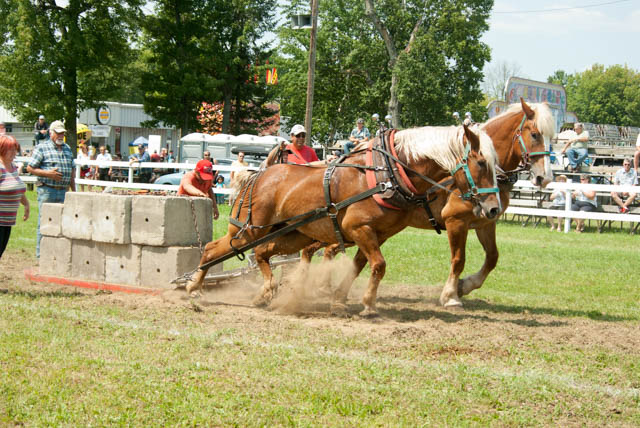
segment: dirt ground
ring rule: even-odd
[[[345,337],[366,335],[387,346],[394,344],[408,346],[411,342],[450,338],[467,343],[493,343],[496,350],[508,348],[515,341],[536,341],[570,345],[584,349],[595,346],[613,350],[617,353],[637,353],[640,348],[640,339],[635,322],[596,321],[583,317],[557,316],[554,310],[528,309],[525,302],[520,308],[499,306],[474,297],[464,299],[466,309],[450,311],[443,308],[438,303],[440,286],[427,287],[383,282],[378,293],[378,310],[381,316],[371,319],[363,319],[358,316],[363,307],[360,301],[366,285],[364,281],[358,280],[351,291],[348,302],[348,317],[336,317],[329,314],[329,298],[318,293],[312,281],[299,279],[289,273],[289,283],[281,288],[271,306],[265,309],[253,307],[251,302],[261,285],[257,278],[252,281],[245,279],[208,289],[198,299],[189,298],[184,290],[168,290],[156,296],[108,292],[31,282],[25,278],[23,271],[33,266],[34,259],[26,253],[9,252],[3,255],[0,277],[0,293],[11,288],[18,288],[26,292],[43,293],[63,290],[70,293],[81,293],[93,296],[95,303],[156,310],[160,316],[186,308],[202,314],[215,313],[216,328],[241,322],[247,328],[260,328],[265,321],[297,322],[312,328],[338,329]],[[348,268],[339,264],[331,267],[331,278],[335,280]],[[440,352],[473,353],[473,349],[464,350],[454,348]],[[320,273],[312,271],[310,277],[320,277]]]

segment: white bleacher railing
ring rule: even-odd
[[[157,169],[188,170],[193,170],[196,164],[184,163],[146,162],[112,161],[82,160],[76,159],[75,178],[76,185],[85,185],[105,187],[148,190],[169,191],[177,191],[179,186],[175,185],[140,183],[134,182],[134,171],[140,168]],[[126,182],[107,181],[80,178],[81,166],[94,166],[100,168],[113,168],[124,169],[128,170]],[[231,171],[256,170],[259,168],[251,166],[245,167],[226,165],[213,165],[213,169],[219,171]],[[213,188],[215,194],[230,194],[234,191],[229,188]],[[21,176],[22,181],[29,183],[36,183],[37,177],[33,176]],[[15,163],[28,163],[30,157],[16,157]]]
[[[565,218],[564,232],[569,233],[571,220],[573,218],[597,220],[606,220],[626,222],[640,222],[640,215],[634,214],[622,214],[595,212],[571,211],[571,194],[573,190],[592,190],[599,194],[614,192],[623,193],[636,193],[640,194],[640,186],[632,186],[609,185],[553,182],[548,185],[546,189],[556,190],[556,189],[565,191],[565,210],[555,210],[539,208],[529,208],[525,207],[509,206],[505,212],[509,214],[515,214],[548,217],[560,217]],[[537,188],[529,181],[523,180],[519,180],[514,184],[514,189],[528,189]]]

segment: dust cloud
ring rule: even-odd
[[[313,263],[307,266],[300,264],[294,269],[284,274],[278,291],[270,306],[271,309],[280,314],[297,314],[305,312],[311,312],[319,310],[318,305],[330,303],[332,293],[346,277],[354,275],[354,266],[351,258],[341,255],[330,261],[324,261],[320,263]]]

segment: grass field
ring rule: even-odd
[[[498,225],[499,265],[482,288],[464,299],[465,310],[449,312],[436,303],[449,268],[447,237],[410,228],[392,239],[382,248],[387,260],[387,275],[380,286],[379,319],[365,320],[357,316],[366,271],[357,282],[349,301],[350,318],[337,318],[327,315],[328,303],[320,300],[301,313],[287,314],[248,306],[255,285],[243,284],[209,292],[199,304],[174,291],[154,297],[87,291],[28,283],[20,271],[33,263],[37,206],[33,200],[33,219],[14,228],[10,246],[0,262],[0,425],[55,426],[168,426],[172,425],[239,426],[640,426],[640,285],[636,275],[640,253],[640,237],[621,232],[565,234],[503,222]],[[484,255],[474,235],[469,239],[466,275],[480,268]],[[224,221],[215,223],[215,236],[223,234]]]

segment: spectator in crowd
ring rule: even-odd
[[[245,158],[245,154],[244,152],[240,152],[239,151],[237,160],[232,162],[231,166],[241,166],[245,167],[249,165],[244,159]],[[235,171],[231,171],[230,174],[230,179],[232,183],[234,179]]]
[[[463,122],[463,124],[467,126],[467,127],[471,126],[476,123],[473,121],[471,112],[466,112],[465,114],[465,118]]]
[[[344,154],[349,154],[353,148],[359,144],[359,143],[368,141],[371,137],[370,132],[364,125],[364,119],[358,118],[356,123],[356,127],[352,130],[349,139],[349,141],[344,144]]]
[[[638,179],[635,171],[631,170],[631,160],[626,158],[623,160],[623,167],[616,172],[614,181],[614,185],[629,186],[634,186],[638,184]],[[634,202],[637,192],[611,192],[611,196],[613,200],[619,207],[619,213],[629,213],[629,206]],[[626,198],[625,202],[622,198]]]
[[[566,205],[566,195],[565,190],[561,189],[556,189],[551,193],[550,198],[552,200],[552,204],[548,209],[559,210],[564,210]],[[567,181],[567,176],[563,175],[558,175],[555,182],[566,183]],[[553,231],[556,227],[554,223],[554,217],[548,216],[547,219],[550,225],[551,225],[550,230]],[[561,226],[562,222],[560,217],[557,217],[557,231],[563,231]]]
[[[55,121],[50,125],[49,132],[50,138],[35,147],[28,165],[27,170],[30,174],[37,176],[37,195],[39,210],[37,230],[36,258],[39,258],[41,237],[40,230],[40,214],[43,203],[63,203],[67,190],[75,191],[75,184],[73,172],[75,158],[70,148],[64,141],[66,130],[62,121]]]
[[[152,171],[152,175],[149,182],[151,183],[155,182],[156,179],[163,175],[164,171],[165,171],[164,168],[153,168]],[[150,156],[151,162],[158,163],[162,163],[163,161],[162,156],[159,154],[154,150],[153,154]]]
[[[224,178],[222,175],[218,175],[215,184],[215,188],[221,189],[226,187],[224,183]],[[225,195],[223,194],[216,194],[216,201],[218,205],[224,204],[225,200]]]
[[[640,134],[639,132],[636,142],[636,150],[634,154],[634,166],[635,172],[637,176],[640,175]]]
[[[574,201],[571,208],[574,211],[594,212],[597,208],[596,192],[593,190],[575,190],[572,194]],[[581,234],[584,230],[584,219],[576,219],[577,226],[575,231]],[[589,184],[590,180],[588,174],[582,174],[580,177],[580,184]]]
[[[204,151],[203,154],[203,159],[208,160],[214,165],[214,166],[218,164],[217,160],[211,157],[210,151]],[[217,169],[213,168],[213,180],[214,186],[217,181],[218,173]],[[243,157],[244,159],[244,155],[243,153]]]
[[[213,165],[209,160],[201,159],[196,165],[195,170],[185,173],[181,180],[177,194],[179,195],[201,197],[209,197],[213,203],[213,214],[214,220],[219,218],[219,213],[215,195],[213,189]]]
[[[130,154],[129,161],[130,165],[135,163],[150,162],[151,160],[149,154],[145,149],[144,143],[139,143],[137,153]],[[149,168],[139,168],[138,174],[139,182],[142,183],[149,183],[151,178],[152,170]]]
[[[588,131],[584,130],[584,127],[582,123],[574,123],[574,132],[577,134],[575,138],[568,140],[561,152],[562,154],[566,153],[569,163],[569,170],[572,172],[579,172],[581,165],[587,157],[588,153],[588,147],[589,135]]]
[[[30,210],[30,206],[25,194],[26,190],[26,186],[20,179],[19,174],[19,170],[13,162],[18,151],[19,146],[16,140],[13,136],[4,135],[0,137],[0,259],[5,250],[9,240],[12,226],[14,226],[16,221],[17,213],[20,203],[24,206],[24,211],[23,220],[25,221],[29,218]]]
[[[76,160],[81,161],[87,161],[91,160],[86,144],[82,143],[78,145],[79,151],[77,155]],[[80,178],[85,179],[91,179],[91,167],[88,165],[82,165],[81,167]],[[84,184],[80,184],[80,191],[84,193]],[[92,186],[88,186],[88,190],[90,191],[92,190]]]
[[[162,148],[161,151],[160,155],[162,159],[163,162],[165,162],[167,161],[168,151],[167,153],[167,148]]]
[[[112,174],[112,166],[98,166],[98,180],[105,181],[109,181]],[[110,153],[107,152],[105,146],[99,146],[99,153],[96,158],[97,161],[104,162],[108,162],[112,161],[112,157]]]
[[[176,160],[174,154],[173,150],[169,150],[168,155],[167,159],[166,157],[166,162],[171,163],[175,163]]]
[[[0,136],[5,135],[6,133],[6,126],[4,122],[0,121]]]
[[[46,121],[44,115],[40,115],[37,121],[35,122],[33,131],[34,131],[35,144],[38,145],[42,141],[46,140],[48,136],[49,125]]]

